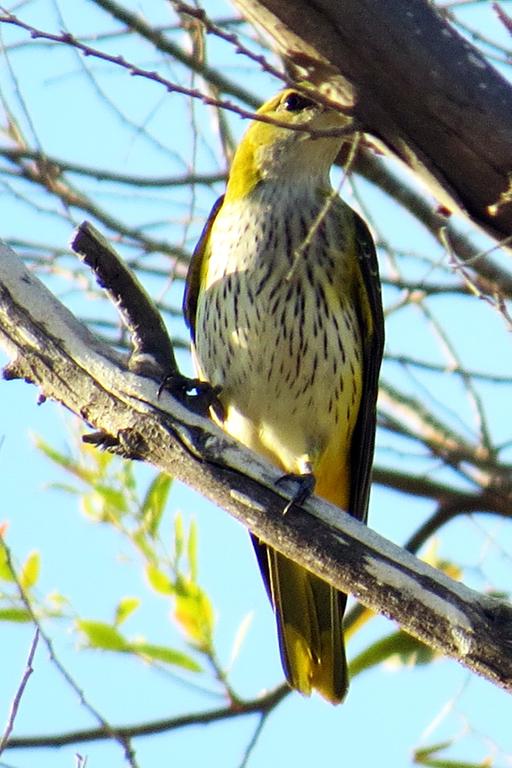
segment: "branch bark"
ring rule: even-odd
[[[443,206],[462,210],[476,223],[497,238],[512,236],[512,194],[510,176],[512,165],[512,89],[505,79],[486,61],[479,51],[438,15],[433,5],[425,0],[309,0],[233,0],[246,18],[264,28],[273,38],[277,48],[296,75],[320,86],[322,91],[356,116],[364,128],[425,181]]]
[[[11,248],[0,247],[0,341],[13,359],[4,371],[4,378],[23,378],[38,385],[45,397],[56,399],[84,421],[112,437],[126,455],[144,460],[195,488],[227,511],[273,547],[313,571],[340,590],[353,593],[363,604],[399,622],[407,632],[508,690],[512,690],[512,609],[504,602],[481,595],[452,580],[386,540],[335,507],[314,497],[301,508],[294,507],[286,516],[281,513],[292,495],[276,482],[280,472],[232,440],[207,419],[198,416],[164,392],[158,395],[158,383],[129,371],[125,360],[88,331],[23,265]]]

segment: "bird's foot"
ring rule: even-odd
[[[314,492],[316,480],[312,472],[302,473],[304,474],[287,473],[277,479],[276,484],[281,484],[290,480],[298,485],[291,500],[286,505],[282,513],[285,514],[290,510],[293,505],[301,506]]]
[[[219,398],[221,388],[217,386],[215,387],[209,383],[196,378],[190,378],[178,373],[174,373],[165,377],[161,383],[158,390],[158,397],[165,390],[185,405],[203,416],[208,416],[211,409],[219,421],[224,421],[225,415],[225,410]]]

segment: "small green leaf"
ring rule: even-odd
[[[192,520],[190,526],[187,550],[190,572],[190,577],[193,582],[197,582],[198,572],[197,554],[198,548],[198,537],[197,526],[194,520]]]
[[[414,762],[419,765],[426,766],[426,768],[491,768],[492,764],[487,757],[484,761],[477,763],[470,763],[465,761],[436,759],[426,759],[418,758],[417,752],[414,756]]]
[[[122,460],[119,469],[119,473],[120,483],[123,489],[125,489],[130,492],[133,492],[136,488],[136,482],[133,463],[130,461]]]
[[[120,652],[126,652],[129,648],[128,643],[115,627],[106,623],[90,620],[78,620],[76,623],[77,628],[86,636],[89,646],[94,648]]]
[[[94,477],[94,473],[84,467],[76,460],[69,456],[62,453],[38,436],[34,438],[36,447],[50,460],[84,482],[89,484]]]
[[[24,590],[30,590],[36,583],[38,579],[40,571],[40,556],[38,552],[34,551],[27,558],[21,569],[20,577],[20,583]]]
[[[126,496],[123,489],[119,490],[105,483],[94,483],[94,493],[98,496],[103,508],[103,516],[105,520],[109,519],[112,515],[117,519],[126,513],[127,509],[127,503]]]
[[[182,556],[184,548],[184,532],[183,519],[181,513],[176,513],[174,522],[175,536],[174,544],[175,550],[175,554],[176,564]]]
[[[453,741],[445,741],[430,746],[417,749],[413,755],[413,763],[425,766],[429,768],[491,768],[493,763],[489,758],[485,758],[482,762],[476,763],[470,763],[463,761],[459,761],[455,760],[434,758],[435,755],[453,746]]]
[[[206,594],[198,585],[181,580],[176,596],[175,618],[185,632],[190,642],[205,652],[212,648],[214,617],[211,602]]]
[[[88,493],[80,496],[80,504],[86,517],[98,523],[102,518],[102,511],[98,502],[98,497],[94,494]]]
[[[113,454],[106,451],[98,451],[95,446],[82,443],[80,448],[82,457],[92,466],[91,472],[91,476],[95,479],[106,476],[110,467],[117,458]]]
[[[154,562],[157,560],[157,556],[146,534],[145,526],[141,525],[132,533],[132,540],[135,545],[143,555],[145,559]]]
[[[178,666],[193,672],[199,672],[203,669],[196,661],[186,654],[176,650],[163,646],[155,645],[143,642],[134,642],[129,645],[131,651],[148,658],[154,661],[158,661],[175,666]]]
[[[115,621],[115,625],[118,626],[121,624],[137,609],[140,604],[140,599],[135,597],[128,597],[128,596],[121,599],[117,606],[116,610]]]
[[[352,676],[394,657],[399,660],[401,664],[425,664],[431,662],[436,653],[420,641],[404,632],[399,631],[385,637],[378,641],[354,658],[350,664],[350,672]]]
[[[155,566],[150,562],[146,567],[146,576],[152,588],[158,593],[168,595],[174,594],[174,586],[169,576]]]
[[[21,623],[33,621],[30,614],[27,610],[23,609],[7,608],[9,609],[0,609],[0,621],[15,622]]]
[[[8,561],[7,552],[1,540],[0,541],[0,580],[14,583],[15,579]]]
[[[160,523],[167,501],[171,486],[172,480],[170,476],[164,473],[159,473],[154,479],[147,492],[142,505],[142,512],[144,521],[149,534],[153,539],[157,535]]]

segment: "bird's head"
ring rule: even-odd
[[[258,114],[289,125],[292,129],[268,122],[254,120],[249,126],[236,151],[231,168],[226,198],[239,198],[245,196],[260,182],[272,181],[285,184],[324,182],[344,140],[343,135],[322,136],[322,132],[346,128],[351,119],[318,103],[296,90],[287,89],[278,93],[258,110]],[[309,130],[292,130],[296,126],[303,126]]]

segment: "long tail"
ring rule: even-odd
[[[348,689],[348,674],[342,630],[342,622],[347,596],[334,589],[317,577],[292,561],[263,544],[253,537],[253,542],[267,590],[275,611],[282,664],[290,686],[308,696],[314,688],[331,703],[336,704],[342,701]]]

